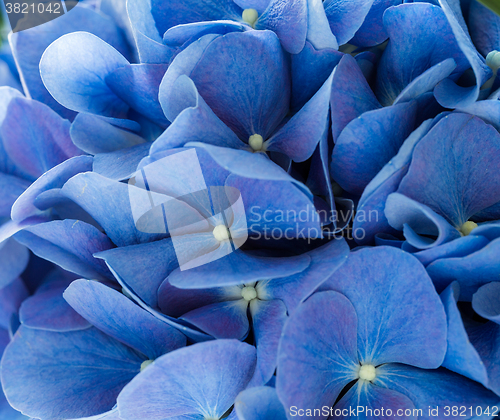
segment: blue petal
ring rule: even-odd
[[[259,15],[263,13],[270,3],[270,0],[233,0],[237,5],[243,9],[253,8],[254,9],[259,13]]]
[[[382,386],[400,393],[409,397],[417,409],[421,409],[424,416],[429,413],[429,407],[432,409],[438,407],[439,417],[444,418],[445,414],[445,407],[466,407],[465,415],[455,417],[465,419],[476,418],[476,409],[481,406],[482,412],[487,408],[496,405],[500,402],[500,398],[476,382],[443,368],[428,370],[419,369],[409,366],[394,364],[387,364],[378,368],[375,384]]]
[[[140,370],[141,364],[144,360],[136,352],[94,328],[64,333],[35,330],[21,326],[6,350],[2,359],[2,381],[7,399],[13,407],[32,417],[45,419],[60,418],[75,418],[95,415],[111,409],[114,405],[119,392]]]
[[[181,288],[207,288],[241,284],[257,281],[265,278],[269,278],[287,276],[301,272],[309,265],[310,258],[306,255],[284,258],[255,256],[237,249],[222,258],[211,262],[207,264],[184,271],[177,269],[172,272],[168,278],[169,282],[174,286]]]
[[[30,183],[24,179],[11,175],[0,173],[0,189],[2,192],[0,199],[0,217],[2,218],[9,217],[11,213],[11,209],[13,204],[24,191],[29,187]]]
[[[328,291],[316,294],[297,308],[286,324],[280,341],[278,359],[278,374],[276,384],[277,393],[286,410],[293,405],[299,409],[316,408],[326,406],[331,407],[335,402],[342,389],[352,380],[356,379],[358,363],[356,348],[356,337],[357,319],[355,310],[347,298],[336,292]]]
[[[0,278],[0,289],[6,286],[24,271],[29,261],[29,252],[27,248],[17,242],[13,239],[9,239],[0,242],[0,266],[2,271],[2,275]]]
[[[331,105],[332,111],[332,131],[334,142],[336,142],[340,134],[349,123],[353,120],[366,112],[381,108],[380,104],[373,93],[355,59],[348,55],[344,55],[335,69],[332,87]]]
[[[148,155],[151,145],[150,143],[142,143],[128,148],[107,153],[100,153],[95,155],[93,161],[93,172],[112,180],[119,181],[130,179],[136,171],[138,166],[142,159]]]
[[[44,53],[40,62],[40,73],[45,86],[54,98],[65,107],[80,112],[87,112],[108,117],[125,118],[129,108],[110,88],[105,82],[105,78],[114,71],[129,64],[127,60],[115,49],[104,41],[92,34],[84,32],[78,32],[65,35],[60,38],[49,46]],[[88,63],[93,63],[90,69]]]
[[[169,417],[180,418],[197,418],[201,416],[219,418],[232,406],[237,395],[246,387],[255,367],[255,347],[232,340],[217,340],[191,346],[168,354],[158,359],[131,382],[121,393],[118,399],[118,408],[122,418],[146,418],[150,420],[161,420]]]
[[[13,315],[17,313],[19,308],[24,300],[28,297],[29,293],[22,279],[18,277],[0,289],[0,326],[5,329],[9,329],[10,322]],[[4,349],[0,347],[0,355]]]
[[[261,420],[267,418],[271,418],[274,420],[287,420],[285,410],[280,401],[274,388],[268,387],[257,387],[248,389],[240,393],[236,398],[234,408],[240,420]]]
[[[477,51],[471,41],[469,35],[460,24],[456,17],[456,15],[446,0],[439,0],[441,7],[444,12],[458,44],[463,54],[467,59],[475,75],[475,85],[471,87],[463,87],[458,85],[451,79],[446,79],[439,84],[434,91],[436,99],[442,106],[447,108],[462,107],[470,105],[478,99],[481,87],[492,75],[492,71],[486,64],[484,59]],[[457,60],[458,67],[461,66]]]
[[[478,289],[481,286],[492,281],[498,281],[498,274],[500,263],[497,257],[500,247],[500,239],[497,239],[478,251],[461,258],[446,258],[435,261],[427,266],[427,270],[435,285],[438,292],[442,291],[452,282],[456,280],[460,283],[460,301],[471,301],[473,295]]]
[[[488,386],[488,374],[484,365],[479,355],[470,342],[466,331],[457,305],[457,301],[460,293],[460,285],[456,282],[452,282],[441,294],[441,298],[447,315],[448,323],[447,342],[448,342],[446,355],[444,360],[442,366],[448,369]]]
[[[122,294],[106,286],[94,281],[82,280],[76,280],[64,291],[64,299],[82,316],[100,330],[110,336],[145,355],[150,359],[154,359],[175,349],[185,346],[186,342],[185,336],[172,327],[161,321],[134,303]]]
[[[485,57],[492,51],[500,49],[500,17],[492,11],[477,1],[471,1],[469,11],[468,21],[471,38],[479,52]]]
[[[127,56],[129,51],[129,47],[121,32],[110,19],[91,9],[77,6],[70,13],[37,27],[10,34],[9,40],[20,72],[22,76],[25,91],[28,96],[48,105],[65,118],[72,118],[76,114],[57,102],[49,93],[44,86],[40,75],[39,64],[43,53],[50,44],[65,34],[76,31],[86,31],[94,34],[117,49],[121,53]]]
[[[231,338],[242,340],[246,338],[250,328],[247,314],[248,302],[242,299],[223,302],[213,303],[193,310],[183,314],[180,318],[187,321],[204,332],[218,339]]]
[[[105,82],[114,93],[132,108],[165,129],[169,124],[168,120],[166,119],[158,100],[159,88],[162,79],[167,69],[168,65],[148,64],[134,64],[121,67],[106,76]]]
[[[31,249],[35,254],[56,264],[68,271],[76,273],[86,278],[104,279],[112,277],[102,261],[95,259],[92,255],[97,252],[111,248],[112,244],[107,237],[94,227],[83,222],[68,219],[61,221],[54,221],[28,227],[19,232],[15,236],[17,240]]]
[[[307,31],[306,42],[310,43],[315,48],[319,50],[326,49],[333,49],[337,50],[339,47],[339,43],[329,27],[329,23],[327,15],[326,15],[322,0],[307,0]]]
[[[401,183],[398,192],[410,198],[428,206],[458,228],[476,213],[493,205],[500,201],[500,177],[495,175],[495,169],[500,158],[500,135],[494,128],[477,118],[467,114],[453,113],[442,119],[415,148],[411,164],[407,174]],[[480,142],[470,140],[481,138]]]
[[[446,350],[446,318],[443,306],[425,269],[413,256],[393,247],[377,247],[375,248],[364,248],[352,253],[346,263],[341,266],[328,281],[321,286],[319,290],[335,290],[345,295],[353,303],[358,319],[358,352],[363,363],[369,363],[376,366],[382,363],[399,362],[426,368],[436,368],[442,364]]]
[[[471,65],[460,49],[458,44],[442,9],[427,3],[410,3],[389,8],[384,15],[384,24],[390,38],[389,42],[379,63],[377,74],[376,93],[383,105],[390,105],[410,82],[430,68],[448,58],[453,58],[458,66],[451,76],[456,79]]]
[[[361,195],[364,189],[375,176],[392,157],[396,155],[403,142],[414,129],[417,107],[416,102],[410,102],[367,112],[349,123],[339,136],[333,150],[330,168],[332,177],[343,189],[354,194]]]
[[[324,6],[331,30],[338,40],[339,45],[346,44],[355,34],[362,25],[374,1],[375,0],[364,0],[356,2],[354,7],[352,2],[344,0],[324,0]]]
[[[56,188],[61,188],[68,179],[81,172],[91,171],[92,167],[92,158],[88,156],[79,156],[67,160],[55,167],[45,173],[34,182],[19,198],[13,205],[11,217],[13,221],[20,222],[30,217],[39,215],[41,212],[35,205],[36,198],[43,192]]]
[[[36,178],[45,172],[68,158],[82,153],[72,142],[69,135],[69,122],[63,119],[47,106],[39,102],[23,98],[13,98],[9,104],[6,117],[1,121],[0,132],[6,152],[15,164],[31,178]]]
[[[484,318],[496,322],[498,325],[500,322],[500,309],[498,296],[500,295],[500,283],[496,282],[492,282],[481,287],[478,290],[473,296],[472,300],[472,304],[475,311]]]
[[[257,349],[257,364],[254,375],[249,386],[259,386],[268,383],[275,371],[277,366],[279,341],[286,321],[288,319],[286,306],[279,300],[270,300],[268,301],[256,299],[250,302],[250,310],[255,341]]]
[[[105,120],[94,115],[82,112],[77,115],[71,126],[70,133],[73,143],[82,150],[90,154],[95,154],[115,151],[141,144],[146,141],[138,135],[127,130],[124,130],[111,124]]]
[[[130,205],[129,188],[135,188],[126,184],[107,179],[95,173],[86,173],[77,175],[69,180],[63,187],[62,192],[88,212],[100,225],[104,230],[109,238],[118,246],[123,246],[151,241],[162,238],[166,235],[161,233],[155,234],[150,234],[141,232],[136,228],[133,216],[130,210]]]
[[[401,194],[397,193],[393,193],[388,196],[384,213],[390,225],[395,229],[402,230],[407,241],[412,246],[419,249],[426,249],[440,245],[460,237],[461,235],[457,229],[448,223],[448,221],[428,207]]]

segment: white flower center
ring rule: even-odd
[[[229,239],[229,232],[226,226],[224,225],[217,225],[213,230],[213,234],[216,240],[220,242],[224,241]]]
[[[257,293],[256,289],[252,286],[244,286],[241,292],[242,297],[247,301],[250,301],[256,298],[257,298]]]
[[[492,69],[495,74],[497,71],[500,67],[500,52],[499,52],[495,50],[489,53],[486,58],[486,64]]]
[[[265,152],[266,150],[263,137],[259,134],[255,134],[249,137],[249,144],[253,151],[256,152]]]
[[[358,372],[358,375],[361,380],[369,381],[373,381],[375,379],[376,375],[376,367],[370,364],[366,364],[361,366]]]
[[[243,21],[247,23],[253,28],[256,21],[257,21],[258,17],[258,12],[254,9],[245,9],[244,11],[243,9],[242,17]]]
[[[466,221],[459,229],[459,230],[463,237],[464,236],[468,236],[474,229],[478,227],[479,226],[475,223],[471,221]]]
[[[155,361],[153,360],[147,360],[143,362],[142,363],[140,369],[141,373],[144,370]]]

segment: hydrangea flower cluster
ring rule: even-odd
[[[1,419],[80,420],[274,420],[306,418],[490,419],[500,414],[500,54],[500,17],[475,0],[100,0],[83,0],[67,14],[36,27],[11,34],[0,55],[0,279]]]

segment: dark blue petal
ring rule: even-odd
[[[279,397],[285,408],[294,406],[299,409],[316,408],[333,405],[344,386],[357,377],[358,363],[356,344],[357,317],[354,308],[347,298],[336,292],[328,291],[316,294],[297,308],[285,325],[279,346],[276,388]]]
[[[0,242],[0,265],[2,273],[0,277],[0,289],[6,286],[24,271],[29,261],[29,252],[27,248],[17,242],[13,239],[8,239]]]
[[[488,387],[488,374],[484,365],[479,355],[470,342],[466,331],[457,305],[457,301],[460,294],[460,285],[456,282],[454,282],[441,293],[441,297],[447,316],[448,321],[447,342],[448,342],[446,355],[444,360],[442,366],[448,369],[467,377]]]
[[[92,158],[88,156],[79,156],[67,160],[55,167],[45,173],[34,182],[19,198],[13,205],[11,217],[13,221],[20,222],[30,217],[38,215],[42,212],[34,204],[37,197],[44,192],[56,188],[61,188],[68,179],[81,172],[86,172],[92,170]]]
[[[2,359],[2,381],[7,398],[11,405],[29,416],[44,419],[74,418],[95,415],[111,409],[114,405],[119,392],[140,370],[141,364],[144,360],[136,352],[94,328],[64,333],[36,330],[21,326],[6,350]]]
[[[477,1],[471,1],[470,4],[468,21],[471,38],[479,52],[485,57],[492,51],[500,49],[500,17],[492,11]]]
[[[83,222],[68,219],[61,221],[54,221],[26,227],[15,235],[17,240],[31,249],[35,254],[56,264],[68,271],[76,273],[84,277],[98,279],[104,279],[112,277],[103,262],[94,258],[92,254],[111,248],[112,244],[107,237],[94,227]]]
[[[240,393],[235,400],[235,410],[240,420],[261,420],[267,418],[271,418],[274,420],[287,420],[285,410],[280,401],[274,388],[268,387],[257,387],[248,389]]]
[[[388,196],[384,213],[389,223],[393,228],[403,232],[408,243],[415,248],[422,249],[432,248],[458,238],[461,236],[460,232],[445,219],[430,208],[399,193],[393,193]]]
[[[335,69],[332,87],[331,105],[332,111],[332,132],[335,143],[343,129],[353,120],[366,112],[381,108],[380,104],[373,93],[355,59],[348,55],[344,55]]]
[[[334,180],[345,190],[354,194],[361,195],[364,189],[375,176],[392,157],[396,155],[403,142],[413,130],[416,120],[417,102],[410,102],[367,112],[349,123],[339,136],[332,153],[332,162],[330,166],[330,172]]]
[[[82,280],[76,280],[64,291],[64,299],[83,317],[101,331],[145,355],[150,359],[154,359],[175,349],[185,346],[187,338],[177,330],[148,313],[122,294],[106,286],[94,281]]]
[[[150,420],[159,420],[171,417],[186,419],[204,417],[220,418],[233,404],[236,397],[248,384],[255,366],[255,347],[232,340],[217,340],[191,346],[165,355],[158,359],[131,382],[121,393],[118,399],[118,407],[120,414],[125,420],[135,418],[146,418]]]
[[[82,112],[77,115],[71,126],[70,133],[73,143],[82,150],[90,154],[106,153],[115,151],[145,143],[145,140],[137,134],[113,125],[107,121],[94,115]]]
[[[493,281],[498,281],[498,272],[500,268],[500,262],[497,257],[500,247],[500,239],[497,239],[478,251],[461,258],[446,258],[435,261],[427,266],[427,270],[435,285],[438,292],[442,291],[452,282],[456,280],[460,283],[460,301],[471,301],[473,294],[477,291],[480,286]]]
[[[352,253],[346,263],[339,268],[328,281],[321,286],[319,290],[335,290],[345,295],[353,303],[358,319],[358,353],[361,361],[375,365],[391,362],[400,362],[426,368],[436,368],[442,364],[446,350],[446,318],[443,306],[425,269],[412,255],[393,247],[378,247],[374,248],[364,248]]]
[[[477,118],[467,114],[453,113],[442,119],[415,148],[408,173],[402,181],[398,192],[428,206],[458,228],[476,213],[500,201],[500,178],[494,170],[500,157],[500,135],[494,128]]]
[[[89,8],[76,6],[71,14],[67,14],[37,27],[11,34],[9,39],[20,72],[23,80],[26,93],[32,98],[48,105],[65,118],[72,118],[76,114],[57,102],[49,93],[43,84],[40,74],[39,65],[42,55],[48,46],[60,37],[68,33],[76,31],[86,31],[94,34],[117,49],[121,53],[128,56],[129,47],[121,32],[111,20],[103,15]]]
[[[169,124],[168,120],[166,119],[158,100],[159,87],[163,77],[167,69],[168,65],[146,64],[134,64],[121,67],[106,76],[105,81],[113,92],[133,109],[165,129]]]
[[[65,35],[54,42],[46,49],[40,62],[40,73],[44,84],[53,97],[64,106],[77,112],[87,112],[108,117],[125,118],[129,108],[109,87],[105,82],[105,78],[114,71],[129,64],[125,57],[109,44],[92,34],[84,32],[78,32]]]

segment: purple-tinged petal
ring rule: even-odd
[[[436,368],[442,364],[446,350],[446,318],[443,306],[425,269],[412,255],[393,247],[378,247],[374,248],[364,248],[350,254],[348,259],[319,290],[334,290],[343,294],[353,303],[358,319],[358,352],[361,362],[376,365],[381,363],[400,362],[424,368]]]
[[[337,39],[339,45],[344,45],[351,39],[362,25],[375,0],[360,0],[355,2],[343,0],[325,0],[324,6],[331,30]]]
[[[171,126],[167,128],[161,136],[151,145],[151,154],[177,147],[182,146],[189,142],[200,142],[239,149],[246,148],[246,144],[241,141],[214,113],[199,94],[192,80],[185,75],[181,75],[176,79],[168,93],[162,89],[160,100],[165,105],[164,109],[168,109],[170,118],[176,115]]]
[[[11,213],[11,209],[14,203],[18,198],[29,186],[30,182],[16,176],[6,174],[0,172],[0,191],[2,191],[2,195],[0,197],[0,218],[9,217]]]
[[[492,11],[477,1],[471,1],[470,4],[468,21],[471,38],[479,52],[485,57],[492,51],[500,49],[500,17]]]
[[[384,212],[386,218],[391,226],[395,229],[403,232],[408,243],[412,246],[419,249],[425,249],[432,248],[458,238],[461,236],[460,232],[454,227],[444,218],[427,206],[398,193],[393,193],[388,196]]]
[[[275,371],[277,366],[279,341],[287,318],[287,310],[283,302],[279,300],[270,300],[268,301],[255,299],[250,302],[250,311],[252,318],[252,325],[257,351],[257,363],[254,375],[249,386],[260,386],[269,382]]]
[[[447,243],[421,251],[415,253],[414,256],[425,266],[437,260],[445,258],[457,258],[464,257],[481,249],[489,243],[488,239],[482,236],[469,235],[469,236],[458,238]]]
[[[76,280],[64,291],[64,299],[84,318],[100,330],[110,336],[145,355],[150,359],[154,359],[166,353],[184,346],[187,338],[177,330],[151,315],[122,294],[106,286],[94,281],[82,280]]]
[[[500,262],[497,257],[500,249],[500,238],[493,241],[480,250],[460,258],[444,258],[433,262],[427,266],[427,271],[433,281],[438,292],[444,290],[448,285],[454,281],[460,282],[460,301],[471,301],[474,293],[484,284],[494,281],[498,281],[498,273],[500,269]]]
[[[67,159],[82,153],[72,142],[69,135],[70,124],[47,106],[39,102],[23,98],[13,98],[8,105],[7,115],[1,123],[0,132],[6,152],[15,164],[31,178],[35,178]]]
[[[453,58],[458,65],[451,76],[456,79],[471,65],[459,47],[445,14],[441,8],[427,3],[409,3],[389,8],[384,15],[384,24],[390,38],[389,42],[379,63],[377,74],[376,92],[377,96],[383,105],[390,105],[410,82],[430,68],[448,58]]]
[[[20,222],[30,217],[40,215],[40,210],[35,205],[36,198],[43,192],[56,188],[61,188],[68,179],[81,172],[86,172],[92,170],[92,158],[89,156],[79,156],[67,160],[46,172],[33,183],[17,200],[12,207],[11,217],[13,221]]]
[[[145,143],[144,139],[138,135],[129,131],[113,125],[107,121],[95,115],[82,112],[77,115],[71,126],[70,131],[71,139],[76,146],[89,154],[94,154],[112,152],[140,144]]]
[[[130,179],[136,171],[138,166],[142,159],[148,155],[151,145],[150,143],[141,143],[143,144],[112,152],[95,154],[93,161],[93,172],[112,180],[119,181]]]
[[[92,257],[94,253],[108,249],[113,246],[107,237],[94,227],[83,222],[68,219],[61,221],[54,221],[26,227],[15,235],[16,240],[30,248],[33,253],[58,265],[66,270],[80,275],[84,277],[102,280],[112,277],[103,262]]]
[[[64,185],[62,192],[89,213],[100,225],[104,230],[109,238],[118,246],[123,246],[151,241],[165,237],[165,233],[145,233],[140,231],[136,228],[133,216],[130,207],[130,203],[129,190],[137,188],[132,186],[105,178],[95,173],[89,172],[87,173],[79,174],[72,178]]]
[[[12,316],[17,313],[19,308],[24,300],[28,297],[29,293],[22,279],[18,277],[0,289],[0,324],[1,328],[8,329]],[[4,351],[1,348],[0,354]]]
[[[297,113],[275,134],[266,142],[268,151],[275,151],[286,155],[296,162],[301,162],[310,158],[320,141],[324,140],[328,137],[329,125],[330,98],[332,88],[333,72],[319,90],[304,106],[301,110]]]
[[[27,248],[14,240],[15,239],[8,239],[0,242],[0,266],[2,270],[2,274],[0,277],[0,289],[6,286],[20,275],[25,269],[29,260],[29,252]]]
[[[381,108],[380,104],[373,93],[355,59],[348,55],[344,55],[335,69],[333,78],[332,87],[331,106],[332,130],[334,142],[336,142],[340,134],[349,123],[366,112]]]
[[[406,396],[412,401],[416,408],[422,410],[422,416],[428,415],[429,407],[433,409],[438,408],[439,417],[444,418],[445,407],[466,407],[463,415],[458,414],[454,416],[450,413],[449,419],[467,419],[476,418],[476,411],[478,407],[482,408],[481,414],[489,406],[490,408],[500,402],[500,398],[476,382],[443,368],[429,370],[419,369],[412,366],[393,364],[386,364],[377,368],[377,377],[374,384],[393,390]]]
[[[239,420],[261,420],[271,418],[274,420],[286,420],[287,418],[284,408],[278,397],[275,389],[267,386],[263,387],[250,388],[240,393],[235,400],[234,408]]]
[[[45,87],[40,76],[39,64],[43,53],[50,44],[69,32],[84,31],[92,33],[114,47],[127,57],[129,53],[129,47],[122,33],[111,20],[102,14],[88,8],[76,6],[71,13],[62,15],[56,19],[37,27],[13,33],[9,37],[10,44],[22,79],[25,92],[30,97],[49,106],[65,118],[73,118],[75,113],[58,103],[50,94]]]
[[[480,56],[473,44],[468,34],[460,24],[461,19],[457,19],[456,15],[446,0],[439,0],[439,3],[446,16],[450,27],[463,54],[467,59],[475,75],[475,85],[471,87],[463,87],[458,85],[450,78],[444,80],[436,86],[434,93],[437,100],[444,108],[464,107],[470,105],[478,99],[481,87],[492,75],[492,71],[486,64],[484,58]],[[457,69],[461,66],[457,60]]]
[[[462,320],[461,315],[457,306],[457,302],[460,292],[460,287],[457,282],[453,282],[441,293],[441,297],[447,316],[448,323],[447,336],[447,351],[442,366],[450,370],[465,376],[488,387],[488,374],[484,365],[479,355],[470,342]]]
[[[399,186],[401,180],[407,172],[413,151],[415,146],[428,131],[432,124],[431,120],[425,122],[406,139],[396,156],[388,162],[366,187],[359,201],[353,228],[354,232],[363,232],[363,235],[355,240],[361,245],[365,245],[372,242],[376,234],[385,233],[394,235],[398,232],[391,227],[386,218],[384,212],[387,197],[392,193],[396,191]]]
[[[61,419],[91,416],[110,410],[114,405],[120,391],[140,370],[141,363],[145,360],[132,350],[94,328],[64,333],[32,329],[21,326],[5,351],[2,361],[2,381],[7,399],[12,406],[29,416],[44,419]]]
[[[180,318],[188,322],[208,334],[218,339],[231,338],[241,340],[245,339],[249,331],[249,322],[247,314],[248,302],[242,298],[237,300],[215,303],[198,308],[184,314]]]
[[[466,114],[452,113],[442,119],[415,148],[411,164],[407,174],[401,183],[398,192],[429,207],[458,228],[476,213],[500,201],[500,177],[496,175],[495,169],[500,158],[500,135],[495,129],[478,118]]]
[[[292,83],[292,102],[291,107],[294,112],[299,110],[318,92],[322,85],[328,78],[335,67],[339,62],[343,54],[332,48],[317,50],[308,42],[306,42],[304,49],[298,54],[291,55]]]
[[[21,324],[28,328],[46,330],[46,331],[63,332],[77,331],[91,327],[89,323],[76,312],[68,304],[63,297],[63,293],[68,283],[48,289],[50,290],[43,290],[26,299],[20,307],[19,316]]]
[[[374,419],[391,419],[396,416],[402,420],[415,420],[419,417],[410,414],[409,416],[404,414],[407,409],[407,413],[413,413],[414,405],[408,397],[398,392],[374,385],[370,382],[362,381],[358,381],[341,399],[333,408],[332,411],[337,410],[344,413],[350,413],[354,410],[357,419],[363,420]],[[351,418],[348,414],[334,417],[343,420]],[[387,415],[388,410],[391,410],[392,415]],[[374,412],[381,415],[373,415]],[[401,415],[395,413],[402,413]]]
[[[53,97],[62,105],[77,112],[87,112],[108,117],[125,118],[129,108],[109,87],[105,81],[106,76],[130,63],[115,49],[104,41],[92,34],[84,32],[78,32],[65,35],[54,42],[45,50],[40,62],[40,73],[44,84]]]
[[[364,189],[369,183],[391,158],[396,155],[403,142],[413,131],[416,120],[417,105],[415,101],[391,106],[377,110],[366,112],[358,118],[350,122],[340,134],[333,150],[330,169],[333,179],[345,190],[354,194],[361,195]]]
[[[133,109],[157,124],[161,127],[166,128],[169,124],[158,101],[159,87],[163,77],[168,67],[166,64],[131,64],[117,69],[106,76],[105,82],[113,92]]]
[[[278,359],[278,374],[276,382],[277,393],[287,412],[291,406],[303,409],[333,405],[344,386],[357,377],[358,360],[356,349],[356,339],[357,317],[353,306],[345,296],[335,292],[328,291],[316,294],[297,308],[285,325],[279,346]]]
[[[174,269],[178,267],[178,264],[171,238],[143,244],[120,247],[108,250],[94,255],[97,258],[103,259],[127,284],[141,299],[155,309],[158,305],[158,299],[157,292],[161,284]]]
[[[207,264],[184,271],[176,269],[169,275],[168,280],[173,286],[190,289],[218,287],[241,284],[258,281],[262,279],[283,276],[287,276],[302,272],[309,264],[310,260],[309,256],[305,255],[284,258],[255,256],[237,249],[222,258],[211,262]]]
[[[308,253],[311,260],[310,265],[301,272],[289,276],[269,279],[260,281],[258,285],[260,291],[268,299],[281,299],[285,304],[289,314],[293,313],[297,306],[308,297],[342,265],[346,261],[349,251],[349,247],[343,238],[332,240],[328,243]]]
[[[486,284],[479,288],[477,292],[473,296],[472,301],[472,305],[475,311],[482,317],[498,324],[500,324],[500,307],[498,298],[500,295],[500,282],[491,282],[493,283]]]
[[[181,24],[173,27],[166,31],[163,37],[163,43],[172,48],[186,46],[197,40],[203,36],[209,34],[215,34],[224,35],[233,32],[242,32],[250,28],[242,23],[225,20],[218,20],[220,21],[200,22]]]
[[[249,31],[242,33],[231,33],[217,38],[206,47],[202,56],[196,64],[190,74],[186,73],[194,82],[200,94],[217,116],[243,140],[247,140],[251,135],[260,134],[266,141],[288,113],[290,102],[290,73],[287,59],[276,35],[270,31]],[[275,0],[284,4],[285,0]],[[170,68],[175,67],[175,59]]]
[[[255,348],[245,343],[241,343],[234,340],[217,340],[191,346],[170,353],[161,357],[135,378],[120,394],[118,401],[120,416],[125,420],[144,418],[151,420],[159,420],[167,418],[194,418],[205,417],[220,418],[233,404],[236,397],[248,384],[255,366]]]

